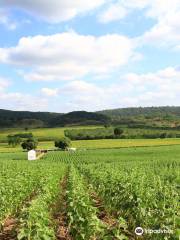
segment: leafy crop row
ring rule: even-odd
[[[49,175],[47,179],[47,184],[43,187],[42,192],[42,193],[30,202],[29,206],[25,207],[22,211],[20,221],[20,231],[18,235],[18,240],[25,239],[31,240],[34,239],[38,240],[47,239],[51,239],[51,240],[55,239],[55,233],[52,220],[50,215],[51,213],[49,210],[50,205],[54,202],[58,195],[60,190],[59,187],[59,182],[63,175],[64,174],[65,166],[61,166],[61,170],[55,171],[55,168]]]
[[[16,213],[23,202],[23,201],[27,200],[28,197],[39,189],[40,189],[43,184],[44,180],[42,173],[42,172],[38,166],[32,171],[31,167],[29,167],[25,164],[20,164],[18,167],[11,162],[11,164],[4,166],[1,171],[0,178],[0,225],[2,226],[5,220],[11,215]]]
[[[81,176],[76,169],[72,166],[71,167],[69,173],[68,179],[67,192],[67,203],[68,207],[67,212],[70,231],[71,235],[75,238],[73,239],[82,240],[87,240],[94,237],[94,238],[103,231],[102,227],[103,227],[101,222],[98,218],[96,214],[97,214],[97,209],[96,208],[92,206],[92,202],[87,191],[87,189],[84,184]]]
[[[134,229],[138,226],[148,229],[164,229],[173,231],[174,235],[168,235],[168,239],[177,239],[177,231],[179,218],[178,217],[178,202],[179,196],[177,191],[178,177],[178,170],[176,170],[176,163],[166,165],[158,163],[152,165],[147,163],[141,166],[138,162],[135,164],[119,164],[121,163],[113,164],[105,164],[97,165],[99,164],[85,165],[80,168],[82,173],[87,177],[89,182],[92,184],[99,195],[105,202],[110,211],[116,215],[116,217],[122,216],[127,221],[130,231],[134,233]],[[164,236],[154,236],[153,239],[165,239]],[[152,239],[151,236],[147,236],[147,239]],[[157,166],[159,170],[157,172]],[[174,176],[171,174],[174,173]]]

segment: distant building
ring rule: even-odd
[[[78,150],[75,148],[67,148],[68,151],[73,151],[71,152]]]
[[[32,161],[30,160],[36,160],[36,151],[35,150],[31,150],[29,151],[28,152],[28,160]]]

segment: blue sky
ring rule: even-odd
[[[77,110],[84,110],[93,111],[105,109],[125,107],[179,105],[180,98],[180,0],[117,0],[95,0],[87,1],[81,0],[77,1],[71,0],[35,0],[2,0],[0,4],[0,108],[5,109],[40,111],[67,112]]]

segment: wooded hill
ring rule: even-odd
[[[171,128],[176,129],[180,129],[180,107],[168,106],[164,107],[147,107],[141,108],[143,107],[133,108],[120,108],[122,109],[105,110],[97,112],[107,116],[111,118],[111,123],[114,125],[124,125],[129,128],[144,128],[149,129],[156,128],[167,129]]]
[[[84,111],[76,111],[65,114],[60,113],[40,112],[19,111],[1,110],[0,108],[0,127],[21,127],[25,128],[42,127],[55,127],[59,126],[76,125],[103,125],[111,121],[109,117],[99,113],[88,112]]]
[[[152,118],[159,117],[165,119],[176,119],[176,118],[180,119],[180,107],[170,106],[166,106],[164,107],[146,107],[130,108],[126,108],[112,109],[108,110],[98,111],[98,113],[104,114],[114,119],[127,118],[131,117],[142,118]]]
[[[171,125],[173,124],[179,126],[180,124],[180,107],[141,107],[137,108],[125,108],[109,110],[105,110],[96,112],[76,111],[64,114],[62,113],[38,112],[22,111],[0,110],[0,127],[21,127],[25,128],[42,127],[55,127],[60,126],[83,125],[98,125],[121,124],[125,124],[130,127],[134,126],[135,127],[149,125],[169,126],[168,123]]]

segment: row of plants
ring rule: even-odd
[[[50,206],[55,202],[57,198],[60,193],[60,184],[59,186],[60,180],[64,175],[66,167],[65,165],[61,165],[61,168],[56,168],[57,170],[54,169],[48,173],[47,182],[43,187],[40,194],[34,199],[24,208],[23,209],[20,215],[20,229],[18,234],[18,238],[19,240],[26,239],[30,240],[34,239],[39,240],[44,240],[48,239],[55,240],[56,238],[55,230],[53,221],[51,215]]]
[[[128,165],[124,163],[104,164],[93,164],[78,166],[81,172],[93,186],[98,194],[104,201],[110,212],[118,218],[120,216],[124,218],[128,224],[129,231],[134,233],[134,229],[139,225],[145,229],[164,229],[167,231],[173,231],[169,234],[163,235],[146,235],[146,239],[171,239],[173,240],[178,239],[178,231],[177,233],[179,219],[178,214],[178,201],[179,197],[177,189],[178,185],[178,171],[177,169],[178,163],[171,164],[166,162],[162,164],[159,162],[151,164],[145,162],[142,164],[138,162],[134,163],[129,162]]]
[[[18,212],[20,223],[18,234],[18,239],[38,240],[55,239],[55,229],[51,214],[51,209],[60,191],[59,186],[60,180],[64,174],[67,165],[71,165],[68,172],[66,193],[67,209],[67,223],[69,232],[73,239],[81,240],[84,239],[88,240],[97,239],[101,240],[116,239],[127,239],[120,229],[128,227],[128,232],[134,232],[135,227],[140,226],[146,229],[162,229],[173,231],[173,234],[144,235],[145,239],[162,240],[169,239],[173,240],[178,239],[178,203],[179,197],[178,193],[179,175],[179,146],[173,147],[159,147],[153,148],[125,149],[78,151],[75,153],[60,151],[49,153],[44,156],[43,160],[32,162],[28,162],[22,161],[24,153],[6,154],[0,155],[0,198],[2,209],[9,210],[4,213],[0,211],[2,220]],[[99,210],[95,205],[92,197],[89,191],[94,191],[103,202],[107,211],[119,222],[119,226],[109,230],[107,224],[102,221],[98,216]],[[20,158],[21,161],[10,161],[14,158]],[[5,160],[7,155],[8,162]],[[22,211],[19,210],[24,206]]]
[[[68,129],[64,131],[65,136],[71,139],[72,140],[84,140],[105,139],[136,139],[140,138],[145,139],[168,138],[178,138],[180,137],[180,133],[175,131],[162,131],[161,129],[157,130],[135,129],[115,127],[108,127],[104,128],[86,129]]]
[[[84,184],[83,180],[81,176],[75,168],[74,166],[71,166],[69,170],[67,186],[67,206],[68,225],[70,230],[70,234],[72,235],[74,239],[80,240],[84,240],[95,239],[103,230],[103,226],[100,220],[98,219],[97,214],[97,210],[96,208],[92,206],[92,202],[89,196],[87,189]]]
[[[69,170],[66,195],[67,201],[67,208],[68,224],[69,232],[73,239],[82,240],[89,240],[93,239],[100,240],[106,240],[113,239],[126,240],[129,238],[124,234],[123,230],[125,230],[127,226],[124,220],[120,217],[115,220],[110,219],[108,215],[106,217],[106,221],[98,217],[99,212],[100,210],[94,205],[96,201],[92,196],[93,190],[92,185],[87,183],[84,178],[79,172],[77,168],[72,165]],[[103,212],[99,214],[105,214]]]
[[[28,166],[27,164],[23,162],[18,164],[13,161],[8,162],[10,163],[1,162],[0,185],[0,225],[2,229],[3,225],[7,218],[17,213],[18,210],[23,203],[25,201],[29,198],[28,197],[36,192],[41,188],[45,181],[45,179],[42,172],[40,167],[38,165],[36,168],[32,168],[32,166]]]
[[[51,222],[51,218],[49,208],[54,202],[60,190],[59,182],[65,172],[66,165],[61,163],[48,161],[40,162],[41,161],[30,162],[22,161],[26,158],[24,153],[15,153],[13,154],[7,153],[3,154],[3,158],[0,158],[0,169],[1,167],[0,177],[0,233],[3,231],[4,227],[7,223],[8,219],[18,219],[18,235],[18,239],[53,239],[52,237],[55,231],[53,227],[49,228]],[[51,156],[49,154],[49,160],[51,160]],[[11,160],[15,158],[19,161]],[[19,225],[20,220],[20,227]]]
[[[24,142],[28,139],[33,139],[33,134],[31,133],[17,133],[13,135],[13,134],[8,135],[7,138],[8,145],[14,147],[18,145],[23,142]]]

